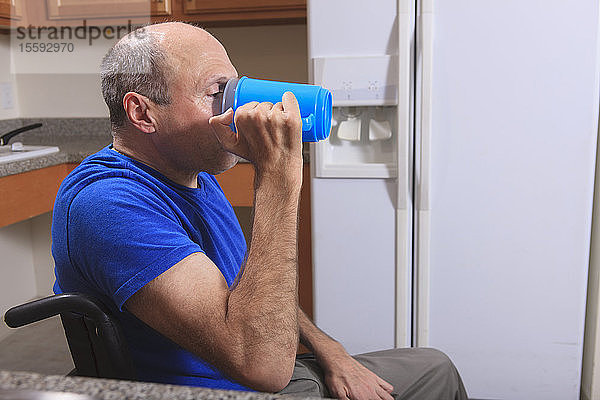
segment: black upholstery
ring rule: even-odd
[[[16,328],[60,314],[75,368],[74,375],[104,378],[135,380],[135,373],[132,361],[118,323],[105,306],[98,300],[86,295],[77,293],[66,293],[36,300],[11,308],[5,313],[4,320],[9,327]]]

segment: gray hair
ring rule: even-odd
[[[140,28],[125,37],[112,47],[104,57],[101,64],[101,81],[103,97],[108,107],[113,134],[125,125],[127,118],[123,105],[124,95],[128,92],[134,92],[145,96],[155,103],[161,105],[168,105],[171,100],[167,76],[169,66],[167,54],[160,44],[163,34]]]

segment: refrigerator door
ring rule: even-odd
[[[311,169],[314,308],[315,322],[319,327],[342,343],[351,354],[410,345],[412,285],[412,197],[410,192],[412,180],[412,132],[411,51],[414,44],[414,6],[411,0],[348,1],[344,0],[308,0],[308,38],[311,78],[334,89],[334,119],[340,116],[329,140],[311,147]],[[393,87],[391,94],[395,95],[399,84],[404,88],[397,96],[384,96],[385,107],[377,109],[371,98],[359,95],[365,86],[376,92],[379,87]],[[349,100],[340,102],[338,87],[347,87]],[[344,65],[332,74],[327,72],[342,61]],[[392,76],[381,76],[379,65],[384,67]],[[339,135],[342,122],[351,133]],[[372,132],[377,123],[383,132],[379,134]],[[399,35],[403,35],[400,55],[398,41]],[[397,158],[401,158],[399,174],[396,170]],[[398,9],[402,15],[398,31]],[[392,68],[398,58],[401,66]],[[351,104],[357,109],[343,109]],[[354,118],[361,118],[360,125]]]
[[[312,200],[314,312],[316,325],[341,343],[351,355],[385,349],[394,348],[394,295],[395,291],[394,248],[394,205],[390,198],[396,186],[381,179],[313,179],[311,183]]]
[[[431,14],[419,16],[417,89],[431,77],[431,99],[420,99],[422,90],[417,90],[416,165],[417,206],[416,221],[417,310],[416,327],[418,345],[436,347],[446,352],[458,367],[471,398],[500,399],[578,399],[579,394],[598,119],[598,4],[597,0],[563,1],[503,0],[436,0],[434,5],[425,1],[421,10]],[[431,75],[421,68],[431,58]],[[432,34],[433,41],[428,55],[426,39]]]

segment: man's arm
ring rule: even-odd
[[[226,149],[253,161],[256,171],[253,234],[243,272],[234,288],[230,290],[219,270],[206,255],[199,253],[192,254],[146,285],[127,301],[126,308],[150,326],[218,368],[231,378],[254,389],[275,392],[284,388],[292,376],[298,339],[297,304],[297,265],[296,252],[298,204],[302,178],[301,125],[297,101],[292,94],[286,93],[283,104],[249,103],[236,110],[236,124],[241,135],[236,135],[228,128],[232,117],[232,112],[211,119],[211,125],[220,141]]]
[[[314,325],[302,310],[298,307],[298,320],[301,343],[311,350],[324,373],[325,382],[331,395],[339,399],[370,399],[379,398],[385,400],[393,400],[391,393],[393,389],[392,385],[379,377],[350,356],[341,345]]]

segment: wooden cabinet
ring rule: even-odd
[[[19,174],[6,176],[0,178],[0,228],[15,223],[49,212],[53,209],[54,201],[59,187],[62,181],[76,166],[76,164],[63,164],[30,171]]]
[[[234,26],[272,24],[299,24],[306,23],[306,0],[135,0],[0,0],[0,17],[8,21],[8,17],[1,15],[12,15],[8,12],[12,10],[14,15],[18,15],[18,2],[23,2],[23,20],[19,22],[19,26],[80,26],[85,19],[87,26],[99,26],[97,27],[145,24],[149,22],[182,21],[194,23],[204,27],[219,26]]]
[[[108,34],[107,38],[111,38],[112,30],[116,31],[120,26],[128,28],[151,23],[151,16],[169,16],[172,12],[172,0],[44,0],[11,0],[23,2],[22,18],[17,25],[26,27],[30,25],[34,27],[60,27],[64,26],[77,27],[96,27],[100,28],[109,27],[114,27]],[[122,34],[128,33],[129,29]]]
[[[172,14],[172,0],[152,0],[151,3],[151,15],[154,16],[167,16]]]
[[[0,27],[9,27],[13,23],[17,22],[21,17],[21,0],[0,0]]]
[[[306,0],[255,0],[251,1],[241,0],[181,0],[183,3],[183,20],[197,21],[205,26],[222,23],[227,24],[248,24],[264,22],[276,23],[305,22],[306,14]]]
[[[80,19],[101,20],[115,18],[140,18],[148,21],[151,15],[162,16],[171,14],[171,0],[128,0],[124,1],[118,0],[46,0],[49,20]],[[140,23],[145,21],[134,21]]]

